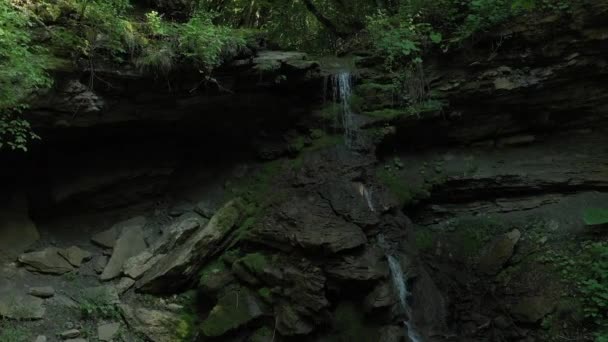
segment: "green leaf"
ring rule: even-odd
[[[442,34],[437,32],[432,32],[429,37],[433,43],[438,44],[442,41]]]

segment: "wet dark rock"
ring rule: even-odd
[[[532,297],[524,297],[518,298],[518,303],[510,308],[510,312],[518,321],[528,323],[535,323],[539,321],[554,310],[556,303],[554,299],[547,296],[536,296]]]
[[[323,186],[320,192],[324,199],[328,200],[333,210],[339,215],[343,217],[348,221],[356,224],[362,227],[368,227],[378,224],[379,220],[377,210],[382,210],[382,208],[375,208],[376,204],[374,203],[376,199],[374,195],[373,189],[369,189],[363,184],[359,182],[336,181],[334,182],[329,182]]]
[[[495,274],[499,272],[507,261],[512,257],[515,248],[521,236],[521,232],[517,229],[510,232],[494,238],[484,249],[485,251],[480,258],[479,267],[481,271],[487,274]]]
[[[379,333],[380,337],[378,338],[378,342],[382,341],[383,342],[398,342],[407,341],[405,330],[404,326],[397,326],[394,325],[390,326],[386,326],[381,328]]]
[[[352,255],[346,255],[336,260],[331,260],[326,263],[324,270],[328,275],[337,279],[344,280],[366,281],[375,280],[388,277],[389,272],[384,251],[377,247],[366,247],[362,252]]]
[[[293,197],[279,205],[276,216],[265,217],[260,224],[255,226],[250,235],[251,240],[282,249],[290,247],[335,253],[364,245],[367,240],[361,228],[336,216],[328,202],[317,196],[304,197]]]
[[[313,321],[305,316],[300,315],[297,310],[287,302],[282,301],[282,302],[275,306],[275,315],[277,322],[277,329],[281,335],[286,336],[306,335],[310,333],[315,329],[315,325]]]
[[[398,299],[395,294],[393,285],[388,281],[383,281],[378,284],[365,298],[364,302],[365,310],[369,312],[376,310],[376,309],[387,308],[391,307],[397,303]]]
[[[245,288],[229,288],[220,295],[218,302],[209,314],[209,316],[202,322],[201,327],[203,334],[208,337],[218,337],[247,324],[263,316],[263,305],[255,295],[249,290]]]

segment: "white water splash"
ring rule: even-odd
[[[358,188],[359,194],[363,197],[364,197],[369,208],[371,212],[375,212],[375,208],[373,204],[372,194],[372,190],[369,190],[364,184],[360,183],[359,182]]]
[[[347,147],[352,147],[354,142],[356,133],[351,105],[351,100],[353,93],[353,78],[351,73],[347,71],[343,71],[331,77],[332,87],[332,99],[335,104],[339,106],[339,120],[344,132],[345,143]]]

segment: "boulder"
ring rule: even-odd
[[[240,200],[233,200],[224,205],[212,218],[206,226],[200,228],[181,246],[169,253],[158,262],[137,282],[136,286],[141,292],[158,293],[175,292],[192,283],[205,264],[218,252],[217,248],[221,246],[222,242],[241,224],[244,217],[244,203]]]
[[[479,265],[480,270],[484,273],[491,275],[497,274],[512,256],[516,245],[521,237],[521,232],[516,229],[508,233],[499,236],[490,241],[487,246],[484,247],[483,251],[484,251],[480,258]]]
[[[110,280],[116,278],[121,274],[123,265],[129,258],[138,254],[147,248],[144,233],[141,225],[132,225],[124,228],[121,233],[120,236],[116,242],[112,255],[108,263],[100,277],[101,280]]]
[[[234,287],[225,291],[219,298],[217,303],[211,311],[208,317],[203,321],[201,326],[203,334],[208,337],[219,337],[244,325],[263,316],[263,305],[251,291],[245,288]]]
[[[64,250],[59,250],[58,253],[68,261],[71,265],[75,267],[79,267],[82,265],[83,261],[87,261],[91,259],[92,255],[91,253],[80,248],[75,246],[70,247]]]
[[[164,231],[164,235],[159,239],[148,249],[128,259],[123,266],[123,273],[129,277],[137,280],[142,277],[144,273],[150,269],[168,253],[184,243],[199,227],[202,227],[209,221],[194,213],[189,213],[184,215]]]
[[[328,202],[317,196],[311,196],[307,198],[294,197],[279,204],[276,215],[270,215],[262,219],[260,223],[253,227],[248,237],[250,240],[284,250],[288,250],[296,247],[329,253],[336,253],[358,247],[366,243],[367,239],[361,228],[337,216]]]
[[[59,255],[60,249],[53,247],[49,247],[41,251],[22,254],[19,258],[19,262],[25,265],[28,270],[41,273],[60,275],[70,272],[74,270],[73,266],[69,262]]]
[[[180,336],[180,330],[175,328],[189,324],[178,315],[167,311],[154,310],[141,307],[136,308],[124,304],[119,305],[124,317],[131,331],[139,333],[143,335],[148,339],[154,342],[168,342],[181,341],[186,336]]]
[[[398,302],[393,290],[393,285],[388,282],[380,282],[365,298],[364,303],[364,307],[367,312],[371,312],[375,310],[375,309],[391,307]]]
[[[550,297],[546,297],[541,295],[541,296],[524,297],[518,298],[518,303],[512,306],[509,311],[518,321],[526,323],[536,323],[549,314],[555,309],[556,301]]]

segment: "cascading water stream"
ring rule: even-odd
[[[405,279],[405,275],[398,260],[393,256],[387,253],[387,257],[392,281],[398,295],[401,308],[410,318],[411,316],[411,310],[407,302],[407,298],[409,295]],[[415,330],[412,323],[411,324],[411,317],[410,320],[404,322],[407,328],[407,334],[411,342],[420,342],[422,341],[419,335]]]
[[[342,71],[337,74],[331,76],[332,98],[333,102],[338,108],[338,112],[341,126],[344,132],[345,143],[348,148],[352,147],[356,136],[356,131],[354,123],[353,112],[351,106],[351,101],[353,93],[353,77],[351,73],[347,71]]]
[[[401,309],[409,318],[409,320],[404,322],[407,329],[406,333],[411,342],[422,342],[422,339],[413,326],[411,319],[411,309],[407,302],[407,299],[410,294],[407,288],[406,277],[400,263],[397,258],[388,251],[386,253],[389,266],[391,279],[398,296]],[[379,235],[378,240],[380,245],[383,249],[388,250],[388,248],[383,235]]]

